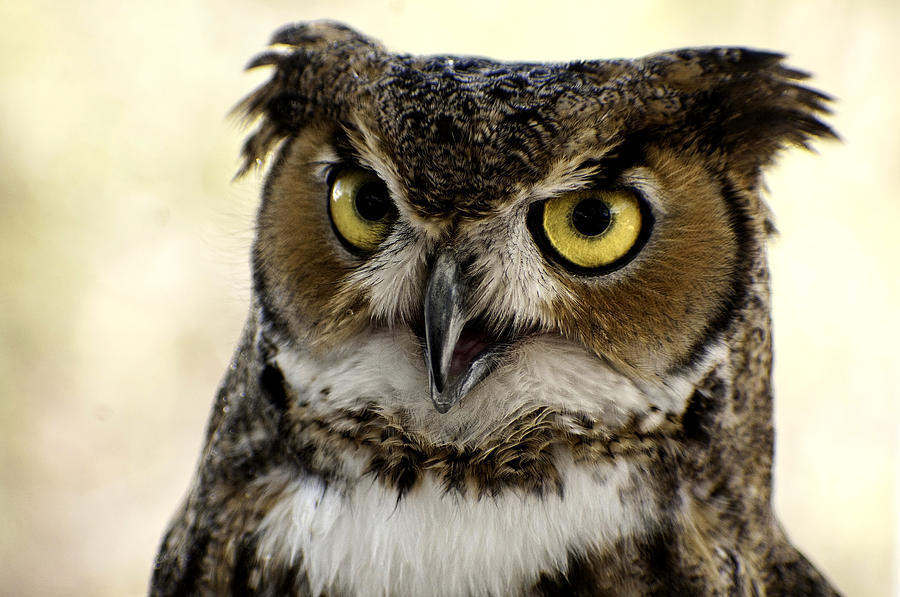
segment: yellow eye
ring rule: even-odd
[[[329,201],[329,212],[334,229],[341,240],[353,251],[367,253],[375,250],[388,235],[396,215],[396,210],[384,183],[372,173],[358,168],[347,168],[338,172],[331,185]]]
[[[607,191],[588,190],[568,193],[545,201],[531,218],[532,233],[566,265],[573,266],[577,270],[608,270],[621,265],[626,257],[633,255],[641,238],[645,219],[638,198],[631,192],[623,190]]]

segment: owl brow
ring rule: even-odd
[[[623,173],[634,168],[642,166],[646,164],[645,135],[638,134],[631,136],[607,149],[603,155],[589,158],[583,160],[563,174],[563,179],[569,182],[562,187],[568,191],[575,188],[598,189],[610,189],[619,186]]]
[[[328,164],[332,166],[339,165],[351,165],[374,171],[372,167],[362,157],[354,147],[351,141],[348,133],[343,126],[336,129],[331,138],[331,145],[337,158],[336,162],[331,162]]]
[[[614,169],[609,167],[609,161],[605,158],[590,158],[581,162],[571,170],[568,176],[573,179],[581,181],[579,185],[588,188],[603,188],[612,186],[621,173],[622,169]]]
[[[646,161],[646,147],[647,141],[644,133],[629,135],[629,137],[608,151],[604,156],[597,158],[590,158],[582,162],[574,169],[573,174],[585,170],[594,170],[587,178],[590,186],[603,187],[614,186],[616,182],[626,170],[645,165]]]
[[[312,160],[306,163],[307,167],[313,172],[316,179],[323,181],[330,186],[335,172],[339,167],[339,163],[334,160],[324,159],[318,159],[316,160]]]

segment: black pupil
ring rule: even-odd
[[[387,190],[382,184],[373,182],[364,184],[358,191],[355,198],[355,203],[356,209],[360,216],[365,219],[371,221],[379,221],[387,215],[391,206],[390,200],[387,196]]]
[[[574,208],[572,215],[572,224],[577,231],[586,236],[597,236],[603,232],[608,228],[611,221],[611,215],[607,203],[599,199],[591,198],[587,198],[580,201]]]

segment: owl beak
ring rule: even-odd
[[[451,252],[445,251],[440,253],[434,263],[427,283],[424,302],[424,324],[425,356],[429,377],[430,391],[433,404],[439,413],[445,413],[490,373],[494,365],[498,350],[485,334],[466,326],[467,285],[457,257]]]

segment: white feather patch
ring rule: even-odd
[[[443,596],[474,595],[512,595],[536,582],[541,572],[565,570],[568,553],[602,548],[653,524],[654,510],[647,504],[633,500],[623,503],[618,492],[632,482],[630,466],[624,462],[590,467],[576,466],[570,461],[561,467],[565,488],[563,496],[552,494],[540,496],[515,490],[503,491],[499,496],[476,499],[445,492],[430,476],[398,502],[396,492],[367,477],[348,488],[329,486],[316,477],[303,477],[289,486],[280,502],[268,513],[259,530],[259,556],[263,561],[302,564],[314,595],[334,591],[350,595]]]

